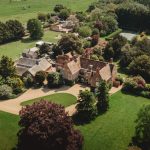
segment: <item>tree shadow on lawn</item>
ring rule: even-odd
[[[95,116],[96,117],[91,120],[84,120],[80,117],[79,116],[76,112],[72,117],[73,123],[77,126],[89,124],[93,121],[98,117],[103,115],[107,113],[107,111],[102,111],[100,112]]]
[[[25,38],[20,41],[23,43],[29,43],[36,42],[38,40],[34,40],[28,37],[29,38]]]

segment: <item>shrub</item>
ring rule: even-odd
[[[40,71],[36,73],[35,76],[35,83],[39,84],[40,86],[43,85],[44,80],[45,82],[46,77],[46,73],[44,71]]]
[[[38,19],[42,22],[45,22],[47,19],[47,15],[43,13],[39,13],[38,15]]]
[[[129,77],[125,82],[123,86],[122,90],[126,92],[134,92],[135,91],[135,87],[137,87],[137,83],[131,79]]]
[[[29,105],[24,107],[20,112],[20,117],[19,126],[21,127],[19,132],[18,133],[18,149],[21,150],[27,149],[30,150],[81,150],[82,148],[83,142],[83,138],[79,131],[73,128],[73,124],[71,119],[65,111],[64,107],[60,105],[52,103],[45,101],[41,101],[39,102],[34,104],[30,106]]]
[[[121,85],[120,81],[114,81],[113,84],[113,86],[117,88]]]
[[[34,84],[34,80],[32,76],[28,75],[28,76],[23,78],[24,84],[27,88],[29,88],[33,86]]]
[[[120,84],[123,84],[124,80],[121,76],[117,76],[115,80],[120,82]]]
[[[65,9],[61,9],[63,10],[60,10],[59,17],[60,19],[65,20],[69,17],[70,13],[69,10]]]
[[[3,85],[1,85],[0,88],[0,99],[9,99],[12,95],[13,90],[12,89],[11,87],[5,84]]]
[[[74,80],[69,80],[65,79],[65,81],[64,79],[65,85],[72,86],[76,83],[75,82]]]
[[[96,105],[96,101],[95,97],[92,92],[91,92],[87,90],[83,91],[80,91],[78,102],[77,107],[76,105],[77,113],[74,115],[82,122],[88,122],[92,120],[96,117],[97,113],[97,109],[95,103]]]
[[[83,37],[89,37],[90,36],[92,32],[90,27],[86,26],[83,26],[79,28],[79,35]]]
[[[8,85],[12,88],[13,92],[13,93],[18,94],[22,92],[24,84],[23,83],[21,79],[16,77],[10,78],[8,77],[6,80],[7,85]]]
[[[63,80],[62,75],[58,72],[54,72],[56,73],[52,73],[48,74],[47,79],[48,83],[48,87],[51,88],[59,87],[63,84]]]
[[[143,91],[139,94],[142,96],[146,98],[149,98],[150,100],[150,91]]]

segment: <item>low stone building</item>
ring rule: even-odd
[[[49,62],[44,58],[38,59],[34,59],[24,57],[20,58],[15,64],[18,77],[19,76],[27,76],[29,74],[34,77],[36,73],[36,72],[40,71],[44,71],[47,72],[47,73],[52,71],[52,66],[50,62]]]
[[[56,63],[56,67],[62,74],[64,79],[69,80],[74,80],[78,78],[79,77],[83,78],[90,86],[95,87],[100,80],[104,80],[108,82],[114,82],[117,75],[117,70],[115,65],[111,62],[112,63],[97,61],[88,59],[80,56],[72,55],[70,54],[72,53],[67,53],[69,54],[59,55],[57,58]]]

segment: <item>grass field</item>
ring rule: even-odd
[[[81,126],[77,126],[78,129],[80,129],[84,136],[85,143],[84,148],[84,150],[126,150],[127,147],[134,133],[134,128],[135,126],[134,121],[137,117],[137,113],[142,106],[150,104],[150,100],[140,97],[122,94],[123,93],[119,92],[111,96],[110,107],[109,111],[105,114],[96,118],[96,120],[95,120],[89,124]],[[15,146],[16,142],[16,136],[15,136],[18,130],[18,123],[19,117],[2,112],[0,112],[0,150],[9,150],[13,147]]]
[[[5,21],[9,19],[17,19],[23,22],[24,23],[26,23],[28,19],[33,18],[37,16],[37,13],[42,12],[52,12],[53,9],[56,4],[62,4],[70,8],[74,11],[79,11],[83,10],[83,11],[87,9],[89,4],[90,4],[96,0],[0,0],[0,19],[1,21]]]
[[[96,118],[96,120],[95,120],[89,124],[82,126],[78,126],[77,128],[81,130],[84,136],[85,144],[84,150],[126,150],[129,143],[134,133],[134,129],[135,125],[134,122],[137,116],[137,113],[141,107],[145,104],[145,105],[150,104],[150,101],[144,98],[128,95],[123,94],[119,92],[111,96],[110,107],[109,111],[105,114]]]
[[[19,57],[24,50],[28,48],[31,48],[35,46],[35,42],[37,41],[34,41],[28,38],[28,39],[16,41],[17,42],[12,42],[7,44],[1,45],[0,46],[0,56],[5,55],[6,55],[14,59],[20,58]],[[45,41],[52,42],[57,42],[58,39],[56,38],[60,33],[61,35],[61,33],[50,31],[46,31],[43,38],[41,38]]]
[[[77,98],[74,96],[70,94],[66,93],[56,93],[58,94],[54,94],[39,98],[27,101],[22,103],[21,105],[24,105],[22,106],[26,105],[30,105],[37,101],[41,100],[42,99],[57,103],[58,104],[60,104],[66,107],[71,105],[77,102]]]
[[[15,148],[15,146],[17,142],[17,138],[16,134],[17,134],[19,128],[18,126],[19,116],[13,115],[8,113],[2,112],[0,110],[0,150],[11,150],[14,146]]]

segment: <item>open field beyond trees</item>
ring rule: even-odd
[[[134,133],[134,129],[135,125],[134,122],[137,116],[137,113],[142,106],[145,105],[150,104],[150,100],[140,97],[122,94],[123,93],[119,92],[111,96],[110,107],[109,111],[105,114],[96,118],[97,119],[88,124],[81,126],[77,126],[78,129],[83,133],[85,141],[84,144],[84,150],[100,150],[98,149],[107,150],[114,150],[118,149],[121,150],[125,150],[127,147]],[[18,124],[19,117],[18,116],[7,114],[9,113],[0,112],[0,143],[3,143],[3,145],[0,145],[0,149],[10,150],[17,143],[17,139],[16,134],[18,130],[19,129]]]
[[[11,0],[11,3],[10,0],[0,0],[0,19],[1,21],[5,21],[9,19],[15,19],[19,20],[24,23],[26,23],[28,19],[37,17],[37,13],[40,12],[52,12],[53,9],[56,4],[62,4],[65,6],[66,6],[74,11],[79,11],[83,10],[84,11],[87,9],[88,5],[95,1],[96,0],[43,0],[45,1],[37,0]]]
[[[35,46],[36,41],[32,40],[29,38],[21,40],[14,42],[9,43],[1,45],[0,46],[0,56],[5,55],[10,57],[14,59],[16,59],[20,57],[22,52],[26,49],[31,48]],[[57,42],[58,38],[57,40],[57,36],[61,34],[61,33],[50,31],[46,31],[42,39],[42,40],[52,42]]]

